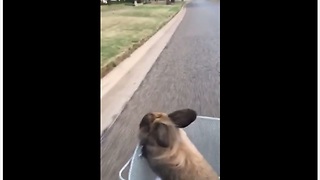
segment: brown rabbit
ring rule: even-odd
[[[163,180],[217,180],[219,179],[217,174],[189,139],[183,129],[180,129],[189,125],[196,119],[197,115],[195,111],[190,109],[184,109],[182,110],[176,111],[168,115],[164,113],[155,112],[146,114],[143,118],[140,124],[140,130],[139,135],[140,143],[142,146],[142,156],[146,158],[152,170]]]

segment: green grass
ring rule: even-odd
[[[138,44],[143,40],[152,35],[175,14],[179,11],[182,5],[182,2],[177,2],[172,5],[166,5],[159,2],[159,4],[148,4],[136,7],[123,4],[114,4],[109,6],[105,5],[101,6],[101,68],[120,57],[124,54],[131,50],[134,44]]]

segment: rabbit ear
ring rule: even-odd
[[[178,128],[182,128],[186,127],[190,124],[197,118],[197,112],[191,109],[183,109],[181,110],[180,110],[173,112],[168,115],[169,117],[175,124]]]
[[[159,146],[164,147],[169,147],[171,142],[169,130],[169,127],[166,125],[162,123],[155,123],[152,135]]]

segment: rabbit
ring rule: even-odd
[[[139,140],[142,147],[142,157],[146,159],[153,172],[163,180],[218,180],[219,178],[216,172],[192,143],[183,129],[193,122],[197,117],[197,113],[191,109],[182,109],[168,114],[160,112],[154,112],[146,114],[142,119],[139,125]]]

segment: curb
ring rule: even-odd
[[[101,80],[101,111],[100,130],[101,136],[104,131],[111,127],[123,110],[128,101],[130,100],[134,93],[138,88],[145,77],[155,62],[162,51],[170,40],[176,29],[182,20],[185,14],[186,10],[186,5],[190,2],[185,2],[180,11],[165,25],[148,40],[141,46],[137,49],[127,58],[104,77]]]

